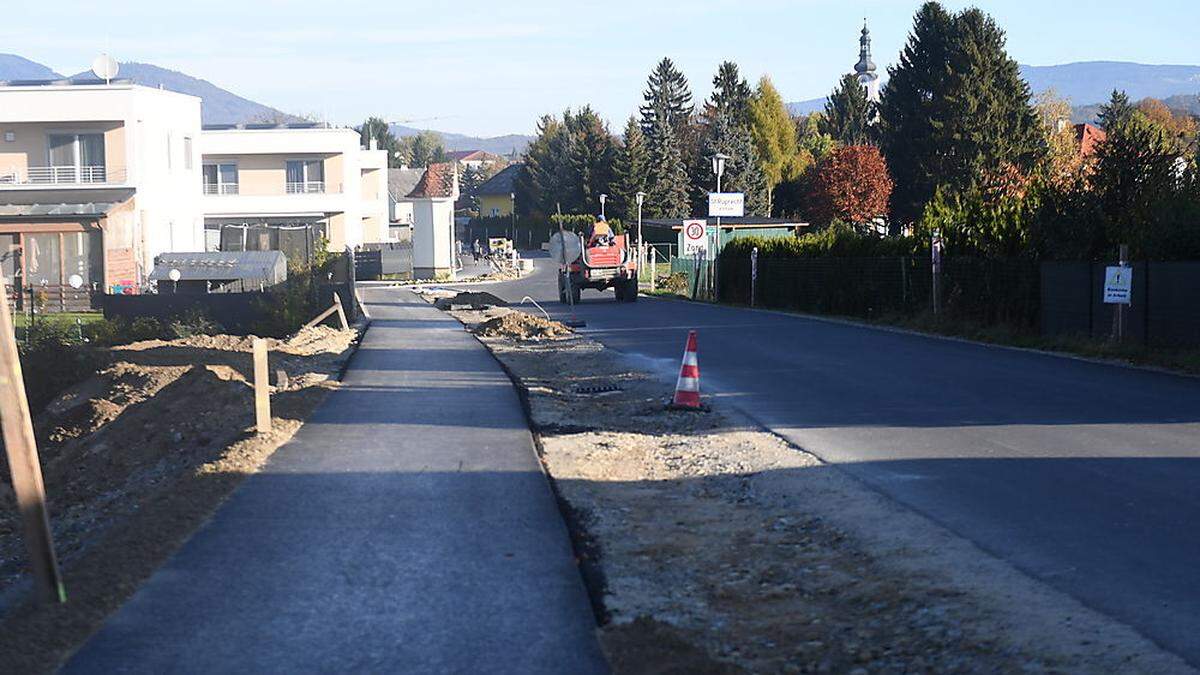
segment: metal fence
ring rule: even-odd
[[[1200,262],[1168,262],[1132,263],[1131,304],[1126,308],[1125,339],[1133,343],[1165,346],[1200,346],[1200,266]],[[1041,287],[1040,322],[1042,334],[1106,338],[1114,333],[1114,306],[1103,303],[1105,263],[1073,262],[1048,262],[1041,265],[1040,276]]]
[[[354,253],[357,279],[374,280],[386,277],[391,278],[412,278],[412,241],[407,241],[365,245]]]

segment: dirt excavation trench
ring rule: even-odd
[[[1125,627],[1040,584],[754,424],[717,397],[707,413],[668,411],[664,405],[674,385],[632,366],[630,360],[563,326],[509,308],[442,303],[489,347],[514,378],[526,400],[543,461],[559,495],[598,615],[602,644],[617,673],[712,672],[1189,672],[1185,664]]]
[[[112,348],[110,366],[59,396],[35,420],[55,543],[64,574],[68,604],[39,607],[29,602],[24,545],[10,485],[0,482],[0,673],[50,672],[151,574],[217,507],[247,475],[258,470],[278,447],[288,440],[336,383],[359,333],[320,327],[304,330],[287,341],[269,340],[274,431],[261,436],[254,433],[251,338],[225,335],[147,341]]]

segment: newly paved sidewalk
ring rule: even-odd
[[[336,390],[259,474],[249,477],[212,519],[104,626],[67,666],[67,672],[456,672],[587,673],[607,670],[595,639],[593,618],[570,549],[567,533],[539,465],[514,390],[489,353],[454,321],[404,290],[372,289],[364,292],[374,320],[340,390]]]

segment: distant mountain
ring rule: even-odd
[[[789,113],[793,116],[807,115],[814,112],[823,111],[827,100],[826,96],[821,98],[811,99],[797,102],[787,103],[786,106]]]
[[[298,121],[297,117],[236,95],[209,82],[175,71],[149,64],[132,62],[120,64],[119,78],[131,80],[140,85],[151,87],[161,87],[168,90],[200,97],[202,101],[202,121],[206,124],[227,124],[260,121],[264,122],[275,121],[281,122]],[[71,80],[94,80],[95,76],[89,70],[72,76]]]
[[[481,150],[508,157],[512,152],[522,153],[534,137],[526,135],[514,134],[492,137],[479,137],[443,132],[433,131],[442,137],[447,151],[472,150]],[[393,124],[390,128],[393,134],[399,137],[415,136],[424,130],[397,124]]]
[[[1114,89],[1124,90],[1133,101],[1149,97],[1164,99],[1177,95],[1200,95],[1200,66],[1174,65],[1150,65],[1122,62],[1094,61],[1051,66],[1021,66],[1021,73],[1035,93],[1051,89],[1077,106],[1106,102]]]
[[[1101,103],[1107,101],[1114,89],[1124,90],[1133,101],[1149,97],[1166,100],[1173,109],[1190,110],[1196,105],[1187,101],[1200,94],[1200,66],[1176,65],[1150,65],[1124,62],[1094,61],[1048,66],[1020,66],[1021,73],[1035,94],[1050,89],[1074,104],[1076,121],[1091,121]],[[805,114],[823,109],[825,98],[788,103],[789,112],[794,115]],[[1180,99],[1173,103],[1169,100],[1174,97]]]
[[[61,75],[49,68],[41,64],[13,54],[0,54],[0,81],[19,80],[33,80],[62,79]]]

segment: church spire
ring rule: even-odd
[[[870,33],[864,18],[864,25],[861,32],[859,61],[854,68],[858,81],[866,90],[868,99],[873,102],[879,102],[879,77],[876,72],[877,68],[871,57],[871,42]]]

